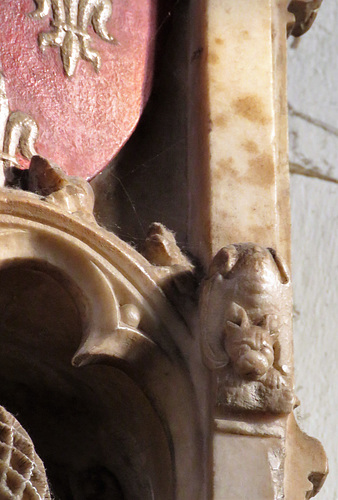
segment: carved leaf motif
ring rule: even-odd
[[[61,56],[64,68],[67,75],[70,76],[74,74],[76,66],[80,56],[80,46],[78,36],[71,31],[67,31],[65,34],[61,48],[60,47]]]
[[[298,37],[302,35],[308,31],[312,25],[316,18],[317,14],[323,0],[291,0],[288,9],[289,12],[294,15],[295,21],[289,24],[288,29],[288,35],[292,35]]]
[[[225,337],[224,346],[229,355],[233,365],[234,370],[240,375],[251,379],[258,380],[265,376],[273,364],[274,358],[273,341],[269,330],[266,326],[267,320],[265,316],[262,320],[260,326],[252,325],[245,310],[236,304],[234,304],[237,310],[237,314],[240,318],[238,324],[231,321],[227,321],[225,327]]]

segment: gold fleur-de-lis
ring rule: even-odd
[[[78,62],[81,58],[92,63],[95,70],[98,72],[101,66],[101,58],[98,52],[90,47],[91,37],[88,32],[88,28],[91,24],[95,32],[101,39],[107,42],[114,43],[115,41],[114,37],[108,33],[106,24],[112,13],[112,7],[111,0],[34,0],[36,5],[36,10],[30,14],[31,17],[40,19],[47,16],[51,11],[52,17],[52,31],[39,34],[39,46],[43,51],[47,48],[53,46],[59,47],[65,73],[70,77],[74,74]]]

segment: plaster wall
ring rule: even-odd
[[[328,455],[330,471],[327,481],[318,496],[318,500],[338,500],[338,494],[338,362],[338,248],[338,164],[337,160],[338,146],[338,3],[334,0],[324,0],[316,21],[309,33],[297,40],[291,39],[289,43],[289,110],[292,223],[292,253],[294,296],[294,328],[296,388],[301,405],[297,412],[301,428],[322,442]]]

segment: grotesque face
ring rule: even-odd
[[[236,372],[242,376],[258,379],[263,376],[272,366],[274,358],[274,345],[285,324],[285,312],[288,308],[290,293],[290,281],[285,267],[274,251],[251,243],[236,245],[231,245],[220,250],[213,260],[204,286],[203,297],[206,308],[203,314],[204,328],[203,337],[204,353],[208,352],[208,364],[214,368],[219,368],[231,362]],[[216,304],[219,313],[210,315],[208,303]]]
[[[264,317],[258,326],[251,322],[245,310],[245,309],[232,302],[233,315],[234,321],[227,320],[224,329],[224,348],[229,355],[233,370],[239,375],[247,379],[258,380],[264,377],[273,364],[274,359],[273,338],[270,331],[270,318]]]

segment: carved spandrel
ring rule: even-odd
[[[121,437],[121,426],[116,423],[123,419],[123,428],[131,429],[128,435],[135,436],[135,424],[126,417],[129,397],[139,431],[144,436],[147,431],[153,436],[153,424],[144,415],[143,406],[138,407],[133,392],[124,391],[122,409],[116,409],[114,387],[115,367],[133,379],[160,416],[176,454],[163,457],[163,449],[155,437],[148,437],[146,447],[140,438],[123,441],[123,454],[134,460],[144,460],[144,454],[154,460],[155,471],[152,476],[147,469],[121,477],[119,470],[115,471],[113,461],[122,451],[112,439],[104,438],[104,442],[95,443],[95,448],[107,450],[109,467],[124,487],[132,491],[126,498],[152,499],[148,490],[154,491],[154,498],[207,498],[205,491],[208,486],[204,475],[207,462],[206,449],[206,433],[202,432],[201,420],[204,428],[208,426],[205,399],[209,393],[204,389],[207,381],[200,377],[200,371],[207,372],[203,366],[194,364],[193,345],[198,346],[179,316],[171,307],[159,286],[156,269],[131,247],[84,217],[80,218],[48,197],[62,192],[64,179],[59,180],[48,167],[43,176],[44,159],[34,157],[28,175],[33,176],[30,182],[36,193],[11,189],[0,189],[0,209],[4,217],[4,226],[0,232],[2,239],[0,261],[5,266],[12,258],[15,262],[14,269],[8,269],[9,277],[5,283],[21,290],[21,280],[33,281],[28,277],[36,271],[39,277],[48,276],[71,294],[71,304],[75,304],[82,327],[66,333],[59,326],[58,315],[40,306],[41,300],[33,294],[38,311],[34,314],[39,324],[30,329],[30,335],[38,349],[32,349],[35,358],[46,363],[46,356],[41,356],[41,350],[47,352],[49,360],[61,355],[64,337],[73,345],[65,361],[67,370],[76,377],[91,384],[92,391],[107,407],[103,427],[95,425],[96,420],[88,417],[98,434],[106,436],[110,429]],[[45,337],[46,346],[35,333],[43,329],[44,317],[54,325]],[[167,264],[174,258],[179,266],[181,260],[171,235]],[[20,312],[20,327],[16,337],[19,343],[27,323],[25,315]],[[144,481],[145,476],[148,481],[146,495],[142,489],[136,492],[137,480]],[[24,205],[36,208],[25,212],[29,220],[15,211],[15,205],[19,209]],[[100,370],[103,365],[104,382],[97,382],[93,375]],[[21,298],[19,302],[24,310],[30,311],[31,303]],[[73,461],[79,462],[77,446],[71,453]],[[34,174],[32,167],[38,159],[41,169]],[[166,232],[162,227],[163,245],[167,247]],[[9,216],[6,216],[8,199],[12,201]],[[11,318],[15,318],[16,308],[11,305]],[[197,382],[203,387],[203,391],[197,394]],[[3,298],[6,298],[6,287],[2,281]],[[47,364],[55,372],[54,364],[48,360]],[[83,453],[86,457],[95,452],[90,450]],[[188,473],[194,480],[185,482]],[[111,396],[107,396],[105,383],[109,388]],[[67,476],[73,477],[72,470],[67,470]],[[164,447],[167,454],[167,442],[164,436]],[[178,485],[175,494],[172,484]],[[13,405],[17,400],[13,391]],[[55,302],[50,292],[51,305]],[[66,322],[61,313],[60,322]],[[133,453],[135,440],[138,447]],[[20,376],[24,371],[20,365]],[[64,427],[63,422],[57,431]]]
[[[247,244],[231,245],[220,250],[211,263],[208,275],[202,285],[200,309],[202,336],[201,345],[205,362],[210,369],[214,371],[217,382],[217,406],[220,412],[227,410],[243,410],[262,411],[274,413],[287,413],[292,410],[294,401],[293,390],[292,347],[290,317],[291,293],[289,276],[285,266],[273,250],[248,243]]]

